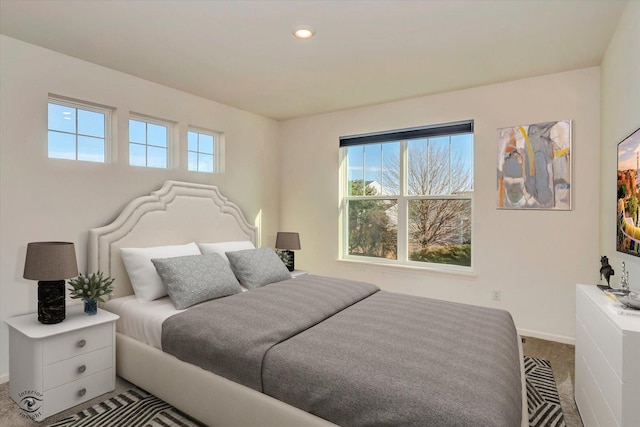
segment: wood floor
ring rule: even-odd
[[[524,354],[531,357],[550,360],[559,393],[565,419],[567,427],[584,427],[581,420],[574,401],[574,346],[533,338],[525,337],[523,348]],[[103,395],[63,412],[46,419],[46,423],[37,423],[25,418],[17,405],[10,399],[8,383],[0,384],[0,426],[23,427],[29,427],[40,426],[57,421],[74,414],[86,408],[134,387],[133,385],[118,377],[116,383],[116,391]]]

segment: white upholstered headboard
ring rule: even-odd
[[[173,181],[166,181],[162,188],[147,195],[132,200],[111,224],[89,230],[89,272],[100,271],[116,280],[116,287],[112,297],[118,297],[134,294],[120,255],[120,247],[146,247],[176,244],[249,240],[258,246],[256,228],[248,223],[237,205],[221,195],[217,187],[208,185]]]

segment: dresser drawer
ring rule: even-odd
[[[113,342],[113,323],[106,323],[90,327],[84,328],[47,338],[43,341],[43,364],[46,365],[82,354],[94,351],[107,346],[112,346]]]
[[[593,375],[586,361],[583,357],[577,357],[576,360],[575,400],[583,422],[584,427],[619,427],[620,425],[615,415],[607,404],[601,389]]]
[[[54,414],[108,392],[114,390],[115,386],[115,377],[113,368],[110,368],[97,373],[49,390],[44,391],[43,404],[43,413],[48,414]]]
[[[576,347],[576,372],[580,371],[586,375],[582,375],[579,382],[576,378],[576,383],[585,386],[589,391],[591,398],[590,405],[598,408],[597,412],[600,426],[616,426],[621,425],[622,415],[623,383],[596,344],[591,338],[581,322],[576,321],[576,342],[580,344],[580,348]]]
[[[59,386],[113,367],[113,347],[109,346],[98,350],[44,366],[43,381],[43,389],[46,390]]]
[[[576,302],[576,318],[583,326],[588,336],[604,357],[607,362],[613,369],[618,379],[622,379],[622,361],[623,337],[622,333],[603,311],[583,293],[578,292]],[[602,293],[602,298],[606,298]]]

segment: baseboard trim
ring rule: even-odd
[[[524,329],[518,329],[518,334],[521,336],[537,338],[545,340],[557,342],[566,344],[575,345],[575,337],[570,337],[552,334],[543,333]]]
[[[3,374],[0,374],[0,384],[3,384],[9,381],[9,374],[7,373]]]

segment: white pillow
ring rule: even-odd
[[[226,252],[233,252],[241,250],[255,249],[254,244],[250,241],[229,241],[231,242],[209,243],[198,243],[198,245],[202,254],[217,253],[221,255],[225,261],[229,264],[229,260],[227,256],[226,257]]]
[[[121,256],[137,299],[141,302],[148,302],[163,297],[167,295],[167,288],[162,282],[151,260],[153,258],[167,258],[190,255],[201,255],[200,251],[195,243],[192,242],[184,245],[176,245],[141,248],[120,248]]]

